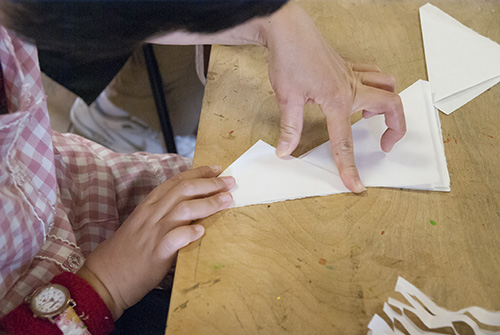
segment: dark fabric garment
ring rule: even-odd
[[[67,55],[50,51],[40,50],[38,51],[41,70],[43,72],[52,79],[82,98],[88,104],[94,101],[97,97],[111,81],[123,66],[130,56],[128,55],[106,59],[98,59],[90,61],[86,61],[76,58],[71,58]]]
[[[128,53],[137,48],[150,37],[162,32],[181,30],[202,33],[210,33],[233,27],[259,15],[268,15],[281,7],[286,0],[163,0],[148,1],[144,0],[100,1],[47,1],[18,0],[1,2],[2,11],[8,19],[3,25],[37,44],[39,50],[47,50],[74,55],[79,55],[80,59],[107,59]]]
[[[135,335],[139,334],[144,335],[164,335],[165,333],[168,312],[171,294],[171,290],[165,290],[155,289],[149,293],[140,301],[135,305],[126,310],[120,318],[115,323],[115,329],[110,335]]]
[[[7,8],[11,16],[16,18],[9,27],[30,40],[35,41],[38,46],[41,70],[54,80],[81,97],[89,104],[93,101],[119,71],[134,50],[141,46],[143,40],[160,32],[183,29],[195,32],[213,32],[235,26],[256,16],[270,14],[283,5],[287,0],[237,0],[227,1],[201,0],[127,1],[54,1],[24,1],[18,1],[30,15],[20,15],[15,6]]]
[[[4,81],[3,72],[1,66],[0,67],[0,115],[3,114],[7,114],[8,112],[7,101],[5,88]]]

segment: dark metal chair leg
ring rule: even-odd
[[[166,147],[169,153],[177,153],[173,132],[167,107],[163,88],[163,84],[157,61],[151,44],[143,44],[143,50],[147,71],[158,115]]]

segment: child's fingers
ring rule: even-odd
[[[200,225],[187,225],[178,227],[168,232],[163,238],[157,247],[156,251],[161,259],[166,259],[175,255],[176,252],[183,247],[187,246],[190,243],[200,238],[204,233],[204,227]]]
[[[187,179],[182,181],[175,186],[154,204],[150,205],[147,210],[150,222],[158,222],[164,217],[170,217],[170,212],[184,202],[193,199],[204,199],[208,197],[208,199],[215,194],[227,191],[234,187],[235,183],[234,177],[229,176],[225,177],[221,177],[200,179]],[[190,219],[187,215],[185,219]]]
[[[177,174],[164,182],[153,190],[144,201],[144,203],[152,204],[162,199],[164,195],[168,192],[174,187],[183,182],[189,180],[203,178],[213,178],[219,175],[222,170],[220,166],[204,166],[193,169]]]
[[[190,199],[204,197],[216,193],[232,189],[236,185],[234,177],[230,176],[225,176],[223,177],[184,180],[171,189],[163,198],[159,200],[159,203],[165,202],[165,199],[170,197],[177,198],[181,201],[186,199]]]
[[[208,197],[183,201],[178,203],[159,223],[165,226],[166,229],[171,229],[191,222],[191,221],[207,217],[231,205],[233,201],[232,195],[228,192],[223,192]]]

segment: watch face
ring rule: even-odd
[[[44,316],[48,317],[61,312],[67,305],[69,298],[69,293],[67,289],[60,285],[54,284],[42,288],[41,290],[36,293],[31,302],[31,306],[34,312],[40,316]]]

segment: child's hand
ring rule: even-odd
[[[125,309],[135,304],[160,282],[167,273],[178,250],[201,237],[205,231],[202,225],[188,225],[191,221],[205,217],[229,206],[232,202],[232,196],[228,192],[235,184],[234,177],[215,177],[221,172],[219,167],[200,167],[180,174],[168,180],[153,190],[114,234],[89,255],[83,267],[77,273],[90,283],[103,299],[112,313],[115,320],[122,314]]]

